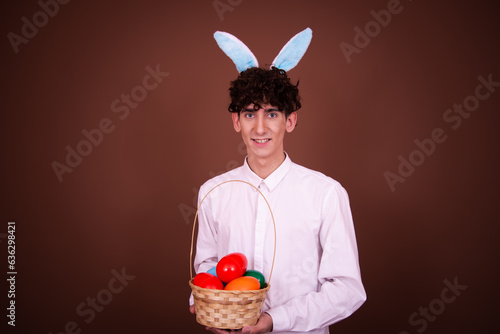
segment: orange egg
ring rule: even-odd
[[[259,280],[254,277],[248,276],[243,276],[238,278],[237,278],[229,282],[224,289],[227,290],[259,290],[260,288],[260,284]]]

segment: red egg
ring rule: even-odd
[[[258,279],[254,277],[250,276],[243,276],[235,279],[229,282],[224,289],[227,290],[259,290],[260,288],[260,283]]]
[[[241,253],[232,253],[223,257],[218,263],[216,269],[217,277],[223,282],[227,283],[243,275],[247,269],[248,262],[246,256]]]
[[[223,289],[223,285],[221,281],[215,276],[211,274],[207,273],[200,273],[195,276],[193,280],[193,284],[202,288],[211,289],[216,289],[221,290]]]

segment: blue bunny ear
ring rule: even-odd
[[[222,51],[233,61],[237,69],[240,73],[251,67],[258,67],[258,61],[254,55],[246,45],[234,36],[226,32],[218,31],[214,33],[214,37]]]
[[[271,65],[283,70],[288,71],[296,66],[299,62],[305,53],[311,41],[312,37],[312,31],[310,28],[306,28],[306,29],[297,34],[289,40],[286,44],[281,50]]]

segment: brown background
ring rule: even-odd
[[[415,333],[422,327],[409,324],[408,317],[440,296],[446,278],[468,287],[425,329],[425,333],[486,333],[495,328],[493,320],[498,314],[498,246],[499,88],[455,131],[442,119],[443,113],[455,103],[460,103],[476,89],[479,74],[500,82],[498,9],[489,1],[458,1],[401,0],[402,11],[348,63],[339,46],[342,41],[353,45],[354,29],[374,20],[369,11],[387,9],[387,1],[241,1],[219,17],[211,1],[72,1],[59,7],[59,12],[15,53],[7,37],[8,32],[21,33],[23,15],[31,20],[40,7],[35,0],[3,6],[1,23],[2,41],[1,204],[0,234],[2,261],[1,310],[6,310],[6,245],[7,221],[17,221],[17,327],[8,327],[9,333],[60,333],[68,321],[75,321],[83,333],[205,332],[187,311],[191,222],[195,190],[208,178],[242,163],[244,155],[240,137],[233,131],[227,109],[227,85],[237,74],[233,64],[220,50],[211,36],[216,29],[231,32],[247,43],[262,65],[269,64],[289,38],[309,25],[313,29],[314,39],[300,65],[289,73],[294,81],[299,79],[304,108],[299,113],[299,127],[287,137],[285,146],[293,161],[322,172],[340,181],[349,192],[357,235],[362,273],[369,300],[353,316],[331,327],[332,333]],[[60,183],[50,165],[54,160],[64,164],[67,144],[73,148],[85,138],[80,131],[95,129],[103,118],[110,118],[115,129]],[[406,158],[416,149],[414,140],[429,138],[434,128],[442,128],[448,138],[392,193],[384,177],[384,171],[397,172],[399,154]],[[141,84],[148,65],[170,73],[123,121],[110,109],[111,102]],[[107,287],[114,269],[136,277],[87,325],[75,308]],[[2,311],[2,327],[8,321]]]

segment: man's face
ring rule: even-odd
[[[285,132],[291,132],[295,127],[297,119],[296,112],[291,113],[286,119],[284,113],[278,110],[278,108],[267,104],[260,105],[261,108],[255,111],[254,104],[250,104],[241,111],[240,114],[234,113],[232,115],[234,129],[238,132],[241,132],[243,140],[246,145],[249,159],[268,159],[275,161],[283,159],[283,141]]]

